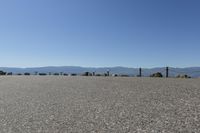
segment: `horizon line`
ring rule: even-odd
[[[141,67],[143,66],[139,67],[133,67],[119,66],[107,66],[109,67],[101,66],[96,67],[88,66],[79,66],[73,65],[75,66],[71,65],[67,66],[67,65],[65,66],[60,65],[62,66],[58,66],[54,65],[56,66],[51,65],[47,66],[49,65],[45,66],[37,66],[23,67],[17,67],[19,66],[13,67],[8,67],[10,66],[6,67],[0,67],[1,68],[12,68],[23,69],[38,68],[53,67],[72,67],[87,68],[93,68],[97,69],[102,68],[120,68],[118,67],[123,68],[135,69],[140,68],[147,69],[162,68],[168,67],[171,68],[183,68],[181,69],[188,68],[200,68],[200,66],[195,66],[181,67],[175,67],[171,66],[167,65],[169,66],[154,67]]]

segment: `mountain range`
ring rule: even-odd
[[[106,73],[109,70],[111,74],[123,74],[133,76],[135,76],[139,74],[139,68],[118,67],[101,67],[97,68],[93,67],[88,67],[70,66],[50,66],[46,67],[38,67],[22,68],[4,67],[0,67],[0,70],[7,72],[11,72],[15,74],[19,73],[23,73],[27,72],[33,74],[36,72],[41,73],[50,73],[48,72],[55,73],[59,73],[61,72],[70,74],[72,73],[81,74],[85,72],[94,72],[100,74]],[[192,77],[200,77],[200,67],[196,67],[180,68],[176,68],[170,67],[169,70],[169,76],[173,77],[180,74],[186,74]],[[165,77],[166,69],[165,67],[160,67],[158,68],[142,68],[142,75],[144,76],[148,76],[156,72],[161,72]]]

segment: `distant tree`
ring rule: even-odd
[[[177,75],[176,78],[191,78],[191,77],[185,74],[183,75]]]
[[[27,72],[25,73],[24,74],[24,75],[29,76],[31,74]]]
[[[104,73],[103,76],[110,76],[106,73]]]
[[[2,71],[0,71],[0,75],[6,75],[6,72]]]
[[[71,76],[77,76],[77,74],[73,73],[72,72]]]
[[[23,75],[21,73],[17,73],[18,77],[19,76]]]
[[[13,73],[12,72],[8,72],[7,75],[13,75]]]
[[[129,77],[129,75],[123,74],[119,76],[123,77]]]
[[[65,76],[68,76],[68,74],[66,73],[62,74]]]
[[[55,73],[52,75],[58,76],[59,74],[60,73]]]
[[[39,73],[40,76],[46,76],[48,74],[44,73]]]
[[[117,77],[119,75],[117,74],[112,74],[113,77]]]
[[[92,73],[88,72],[84,72],[86,73],[82,74],[82,76],[92,76]]]
[[[163,77],[162,73],[158,72],[156,73],[155,73],[149,76],[152,77]]]

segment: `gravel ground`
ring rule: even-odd
[[[6,76],[4,77],[0,77],[0,133],[85,133],[135,133],[161,133],[159,132],[174,133],[180,132],[187,133],[200,133],[200,79],[182,79],[138,78],[90,77],[72,77],[50,76]]]

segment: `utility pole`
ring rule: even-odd
[[[170,77],[169,76],[169,67],[166,67],[166,78]]]
[[[139,68],[139,77],[142,77],[142,68]]]

